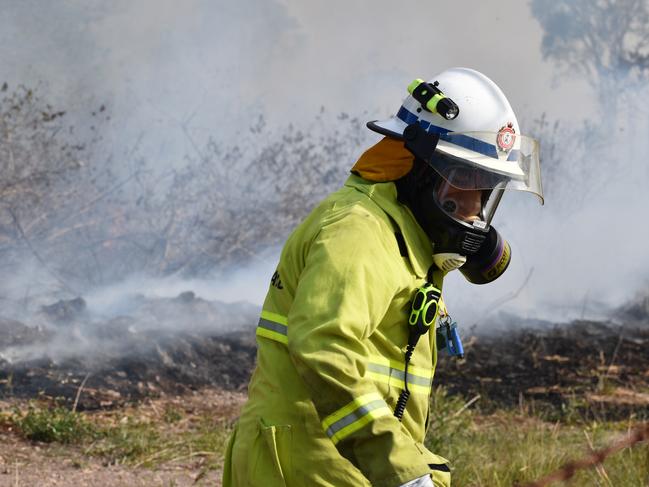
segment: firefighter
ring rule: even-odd
[[[271,281],[256,332],[258,346],[257,365],[248,388],[249,397],[227,446],[223,478],[223,486],[450,486],[449,461],[424,447],[432,380],[437,358],[436,332],[423,332],[405,360],[404,353],[409,348],[413,295],[425,285],[439,298],[445,274],[458,268],[471,283],[489,283],[503,274],[511,258],[510,246],[490,223],[506,188],[536,193],[542,201],[537,141],[521,135],[513,109],[497,85],[481,73],[467,68],[447,69],[429,82],[417,80],[408,87],[409,94],[395,116],[386,120],[369,122],[368,127],[386,137],[361,155],[344,186],[320,203],[289,236]],[[443,300],[433,307],[444,315]]]

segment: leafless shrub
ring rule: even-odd
[[[353,162],[353,153],[358,150],[366,136],[364,126],[359,119],[339,114],[335,130],[328,132],[326,121],[319,117],[307,129],[299,129],[289,124],[281,135],[253,133],[253,140],[242,140],[239,144],[227,146],[213,139],[188,159],[187,167],[173,173],[173,181],[163,199],[152,193],[141,203],[151,209],[153,214],[164,215],[164,225],[160,227],[163,245],[157,266],[163,272],[182,272],[192,275],[200,274],[217,266],[224,266],[250,259],[263,249],[281,243],[312,206],[344,181]]]
[[[79,176],[87,165],[84,159],[85,147],[74,142],[73,129],[64,122],[65,111],[56,110],[37,96],[33,90],[21,86],[11,91],[5,82],[0,89],[2,96],[0,100],[0,265],[5,267],[28,254],[37,259],[42,267],[46,269],[66,288],[64,280],[49,262],[49,255],[39,247],[58,237],[52,221],[70,209],[73,201],[86,191],[85,185],[79,184]]]
[[[78,295],[85,287],[115,281],[135,272],[151,275],[183,274],[198,275],[251,258],[263,249],[279,243],[315,203],[343,182],[357,150],[367,134],[362,121],[342,114],[332,124],[323,111],[308,127],[300,128],[290,125],[280,133],[265,130],[263,118],[240,140],[229,143],[213,138],[186,157],[186,163],[181,167],[160,169],[143,154],[126,161],[113,153],[106,159],[95,148],[106,116],[104,106],[93,114],[96,118],[95,130],[84,144],[74,142],[77,135],[65,122],[65,112],[52,109],[31,90],[22,87],[10,93],[5,84],[0,109],[0,265],[16,273],[27,258],[31,259],[54,280],[58,290]]]

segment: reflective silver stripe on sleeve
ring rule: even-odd
[[[279,333],[283,335],[287,335],[287,326],[264,318],[260,318],[258,323],[258,327],[262,328]]]
[[[331,438],[338,432],[347,426],[361,419],[372,411],[386,406],[385,400],[378,399],[363,405],[358,408],[334,423],[326,430],[326,434]]]

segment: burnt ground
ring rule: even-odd
[[[480,406],[488,411],[503,407],[523,407],[546,411],[552,415],[561,415],[568,411],[597,416],[601,419],[628,418],[629,413],[649,418],[649,324],[620,325],[602,322],[576,321],[571,323],[553,326],[547,329],[521,329],[495,335],[474,335],[465,340],[465,358],[460,360],[440,354],[435,383],[445,385],[451,392],[470,397],[480,396]]]
[[[479,406],[487,411],[502,407],[529,407],[557,413],[582,409],[606,418],[627,417],[631,413],[645,417],[649,407],[649,306],[646,299],[638,305],[629,306],[617,315],[623,323],[580,321],[565,324],[530,327],[514,321],[507,330],[489,334],[474,332],[463,335],[466,357],[461,360],[440,354],[435,383],[469,399],[480,395]],[[72,406],[75,402],[78,410],[108,409],[166,394],[176,395],[211,387],[234,391],[244,391],[255,362],[254,326],[224,326],[217,332],[201,329],[192,332],[189,326],[163,330],[149,327],[134,333],[133,326],[138,318],[125,316],[100,324],[100,338],[110,338],[79,355],[49,353],[47,347],[57,329],[28,326],[13,320],[0,320],[0,398],[51,398]],[[78,336],[84,316],[74,315],[83,311],[83,305],[70,301],[54,309],[56,320],[67,319],[76,324],[75,332],[64,336]],[[219,312],[193,296],[182,295],[175,299],[153,303],[158,309],[172,303],[190,307],[184,311]],[[7,350],[29,350],[31,346],[43,351],[37,357],[18,361],[8,359]]]
[[[73,405],[76,400],[78,410],[93,410],[120,406],[149,397],[158,397],[165,394],[180,395],[208,386],[218,387],[228,390],[240,390],[245,388],[254,364],[256,350],[254,340],[254,328],[211,336],[206,334],[177,333],[166,335],[155,332],[144,333],[129,337],[134,353],[126,353],[97,361],[95,356],[77,357],[55,360],[47,356],[17,363],[0,360],[0,398],[49,398],[63,404]],[[35,333],[18,322],[0,322],[0,330],[25,336]],[[3,332],[0,340],[7,339]]]
[[[54,316],[47,327],[0,318],[0,410],[6,414],[17,406],[24,410],[29,399],[67,405],[103,421],[122,421],[126,418],[160,418],[170,405],[186,417],[177,425],[161,424],[161,428],[178,428],[179,436],[190,423],[206,416],[232,422],[246,398],[246,386],[255,361],[254,326],[219,315],[222,310],[186,295],[169,301],[146,303],[164,317],[175,311],[190,315],[191,323],[180,322],[174,327],[139,326],[143,316],[135,313],[92,324],[92,333],[88,332],[88,317],[81,302],[66,302],[43,311]],[[641,306],[616,313],[622,323],[582,321],[556,325],[510,321],[510,328],[489,334],[467,331],[463,337],[466,355],[462,361],[440,353],[435,383],[462,397],[486,414],[504,407],[546,413],[549,419],[594,417],[599,419],[649,418],[649,301],[645,300]],[[108,463],[104,457],[89,456],[83,446],[34,443],[26,440],[6,425],[0,428],[0,485],[22,486],[35,485],[70,486],[220,485],[221,471],[205,463],[208,457],[180,457],[153,467]],[[222,321],[217,330],[192,326],[199,315],[209,320]]]

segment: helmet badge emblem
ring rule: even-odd
[[[510,122],[505,126],[504,126],[498,131],[497,136],[496,142],[499,150],[504,152],[509,150],[513,147],[516,137],[512,122]]]

